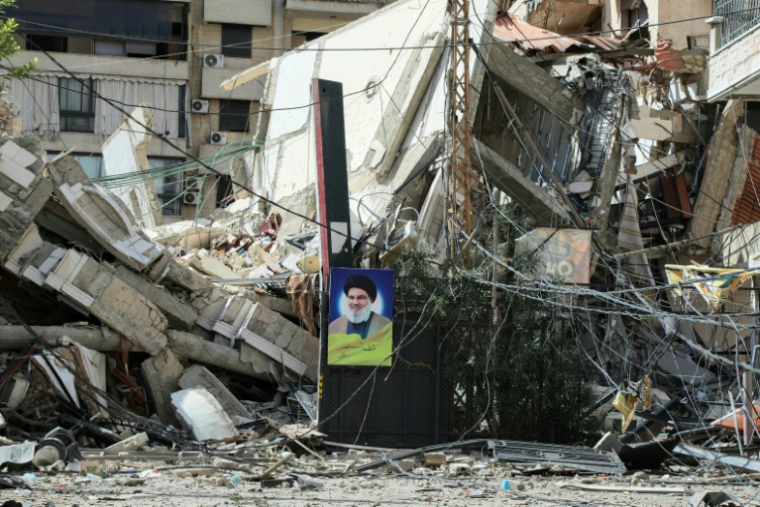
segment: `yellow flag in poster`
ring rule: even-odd
[[[665,265],[669,284],[678,285],[672,289],[677,296],[681,295],[680,285],[693,285],[711,306],[716,311],[725,301],[730,301],[738,288],[750,277],[757,272],[743,269],[711,268],[706,266],[697,265],[693,266],[683,265]]]

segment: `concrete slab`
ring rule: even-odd
[[[135,120],[128,118],[124,119],[120,126],[106,141],[102,146],[105,176],[114,176],[151,170],[147,157],[146,148],[153,137],[141,124],[154,128],[155,120],[153,110],[139,107],[133,110],[131,114]],[[133,214],[137,224],[147,228],[154,227],[160,219],[160,205],[152,178],[146,178],[132,185],[111,189],[111,191],[123,201]]]
[[[524,207],[537,219],[540,224],[551,224],[556,215],[567,216],[565,211],[549,193],[524,176],[519,169],[477,139],[473,138],[479,152],[489,181],[499,189],[507,194]],[[472,160],[475,165],[480,164],[480,160],[476,157]]]
[[[49,165],[51,177],[56,186],[55,192],[68,212],[82,226],[104,247],[121,261],[138,270],[144,269],[157,260],[162,253],[162,249],[148,240],[140,232],[129,209],[115,196],[90,182],[78,162],[71,157],[65,157]]]

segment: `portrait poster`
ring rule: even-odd
[[[327,365],[374,366],[392,366],[393,334],[394,270],[334,268],[330,274],[330,300]]]

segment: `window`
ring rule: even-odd
[[[181,211],[182,197],[180,196],[182,189],[182,173],[172,175],[154,178],[154,185],[157,196],[162,206],[162,215],[171,216],[181,215]],[[148,161],[151,169],[155,169],[172,166],[182,163],[182,159],[166,158],[155,158],[149,157]]]
[[[319,32],[293,32],[291,35],[291,46],[295,48],[303,44],[317,39],[325,35],[325,33]]]
[[[127,56],[132,57],[148,57],[157,55],[157,44],[149,42],[140,42],[127,41],[125,44],[125,49]]]
[[[746,125],[750,127],[757,132],[760,131],[760,102],[745,102],[745,121]]]
[[[234,195],[234,189],[230,175],[223,175],[218,177],[217,183],[216,202],[217,207],[221,207],[224,208],[235,200],[230,198]]]
[[[641,30],[636,34],[632,34],[636,39],[649,37],[648,27],[649,19],[648,8],[644,0],[623,0],[621,4],[621,9],[623,16],[623,28],[631,29],[638,26]]]
[[[228,57],[251,58],[252,27],[247,25],[222,24],[222,54]]]
[[[74,154],[73,157],[79,162],[87,176],[91,179],[96,179],[105,176],[104,165],[104,158],[100,155],[78,155]]]
[[[52,52],[67,52],[67,38],[62,36],[52,36],[44,35],[28,34],[26,37],[26,50],[42,50]]]
[[[60,115],[61,131],[89,132],[94,132],[94,108],[92,91],[93,83],[92,78],[81,81],[73,78],[59,78],[59,85]]]
[[[219,131],[243,132],[247,132],[250,110],[250,102],[238,100],[226,100],[220,102]]]
[[[178,89],[179,89],[178,117],[178,138],[186,138],[186,85],[180,85]]]
[[[108,56],[126,56],[126,49],[123,41],[107,40],[94,40],[94,54]]]

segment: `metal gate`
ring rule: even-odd
[[[458,437],[466,421],[461,419],[464,410],[455,410],[458,386],[449,381],[443,362],[448,339],[444,339],[444,327],[439,323],[430,323],[422,327],[418,321],[395,319],[394,324],[394,348],[393,367],[326,366],[323,370],[322,387],[323,398],[320,410],[320,430],[328,435],[330,440],[345,443],[397,448],[414,448],[448,441]]]

